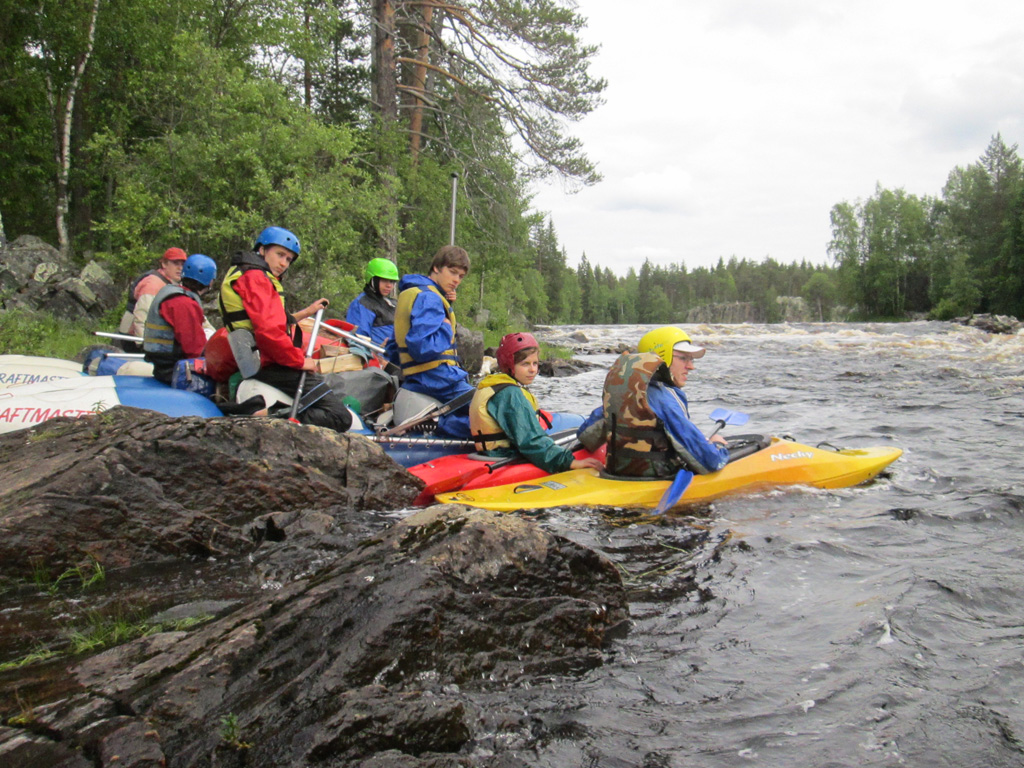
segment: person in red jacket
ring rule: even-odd
[[[184,263],[180,285],[172,284],[165,285],[156,295],[150,307],[144,329],[143,348],[146,360],[154,366],[153,377],[166,384],[171,385],[174,368],[178,360],[201,357],[207,340],[204,327],[205,318],[200,299],[216,277],[217,271],[216,263],[204,254],[192,254]]]
[[[242,328],[252,331],[260,356],[260,370],[254,377],[292,396],[296,391],[303,371],[307,371],[304,387],[309,399],[317,400],[302,409],[298,415],[300,422],[345,431],[352,425],[352,416],[344,402],[333,393],[316,371],[315,360],[306,357],[301,345],[301,333],[292,334],[291,327],[328,305],[327,299],[322,298],[290,316],[285,309],[284,291],[280,279],[300,253],[299,239],[289,231],[279,227],[267,227],[257,238],[252,252],[236,254],[221,285],[220,302],[223,321],[229,332]]]

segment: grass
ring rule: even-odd
[[[552,359],[550,358],[573,359],[573,352],[571,349],[541,342],[539,356],[541,360]],[[502,338],[505,334],[499,331],[483,329],[484,339],[484,345],[485,349],[489,347],[497,348]]]
[[[0,664],[0,673],[63,656],[72,656],[100,650],[127,642],[136,638],[169,631],[184,631],[212,619],[211,615],[205,614],[169,622],[157,622],[128,618],[122,615],[106,616],[96,612],[86,613],[84,626],[70,629],[66,634],[66,640],[61,644],[61,648],[41,647],[17,659]]]
[[[97,343],[97,338],[92,334],[93,324],[86,324],[63,321],[49,315],[23,310],[9,310],[0,313],[0,354],[18,354],[73,359],[84,347]]]
[[[120,615],[106,616],[94,612],[87,615],[88,622],[83,629],[73,629],[68,634],[71,655],[76,655],[120,644],[136,638],[168,631],[181,631],[189,629],[213,617],[206,615],[187,618],[171,622],[151,622],[147,620],[130,619]]]
[[[241,728],[238,722],[238,718],[235,714],[231,713],[221,717],[221,725],[220,736],[223,743],[229,747],[239,750],[251,748],[251,744],[241,740]]]
[[[98,560],[90,556],[89,560],[66,570],[55,579],[51,579],[49,570],[40,562],[35,563],[33,573],[33,581],[36,586],[52,595],[56,595],[60,590],[62,586],[75,586],[81,591],[104,583],[106,576],[104,567]]]
[[[30,665],[36,663],[45,661],[60,654],[57,651],[42,647],[10,662],[0,663],[0,673]]]

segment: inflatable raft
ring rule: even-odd
[[[40,377],[46,375],[44,364],[65,362],[79,369],[73,372],[68,368],[54,367],[54,376],[62,372],[66,377],[53,378],[0,390],[0,434],[33,427],[51,418],[63,416],[77,417],[99,413],[119,405],[148,409],[172,416],[198,416],[210,418],[224,415],[218,406],[208,398],[195,392],[172,388],[150,377],[129,375],[95,376],[82,375],[79,364],[48,358],[30,358],[31,376]],[[379,437],[372,426],[366,424],[353,412],[352,434],[360,434],[376,442],[398,463],[406,467],[437,460],[451,454],[463,454],[474,449],[472,442],[444,438],[427,431],[387,438]],[[576,414],[553,413],[551,432],[574,430],[582,423],[583,417]],[[290,404],[290,398],[282,393],[281,400]]]
[[[834,449],[827,447],[814,447],[772,436],[768,445],[732,461],[720,471],[705,475],[695,475],[677,505],[708,501],[732,494],[751,493],[789,485],[803,485],[826,489],[849,487],[871,480],[902,455],[902,449],[891,447],[875,447],[856,449]],[[460,504],[498,511],[513,511],[567,506],[604,506],[655,509],[672,480],[645,480],[611,477],[594,470],[573,470],[541,480],[439,494],[436,498],[439,502]]]
[[[136,376],[78,376],[0,390],[0,434],[36,426],[49,419],[61,416],[79,417],[99,413],[119,405],[149,409],[173,416],[191,415],[208,417],[221,416],[222,412],[211,400],[193,392],[173,389],[152,378]]]
[[[414,506],[424,506],[431,503],[436,495],[457,490],[469,490],[500,485],[522,483],[548,477],[547,472],[522,458],[509,462],[475,453],[462,453],[450,455],[409,467],[409,471],[424,481],[426,485],[414,502]],[[573,452],[576,459],[594,457],[604,461],[605,449],[603,445],[597,452],[591,452],[581,448]],[[570,433],[575,436],[575,428]]]
[[[82,364],[67,360],[38,356],[9,354],[0,356],[0,391],[12,387],[39,384],[69,378],[79,378],[83,376]]]

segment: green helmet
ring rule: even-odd
[[[368,282],[375,277],[392,281],[398,281],[400,277],[395,263],[386,258],[377,257],[369,261],[365,269],[365,278]]]

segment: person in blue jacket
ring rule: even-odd
[[[690,419],[687,399],[683,390],[695,360],[704,356],[706,350],[693,344],[688,334],[677,327],[668,326],[651,330],[640,339],[637,353],[623,353],[614,363],[605,381],[602,406],[594,411],[579,429],[580,440],[592,451],[603,442],[608,442],[607,470],[610,474],[639,477],[669,477],[683,467],[699,475],[721,470],[729,461],[728,442],[717,434],[708,439]]]
[[[435,253],[428,275],[409,274],[402,277],[398,286],[399,294],[395,315],[394,336],[389,340],[386,348],[388,358],[401,368],[403,379],[402,388],[430,396],[444,403],[475,388],[469,382],[469,374],[460,366],[456,340],[457,324],[453,307],[459,285],[469,270],[470,262],[465,250],[456,246],[444,246]],[[439,421],[439,431],[455,437],[469,438],[468,404]]]
[[[394,262],[386,258],[374,258],[368,262],[364,272],[366,281],[363,291],[349,304],[345,320],[355,326],[354,333],[367,337],[375,344],[383,347],[394,334],[394,320],[397,301],[394,296],[394,289],[399,279],[398,270]],[[369,359],[370,352],[353,343],[352,351],[365,359]]]

